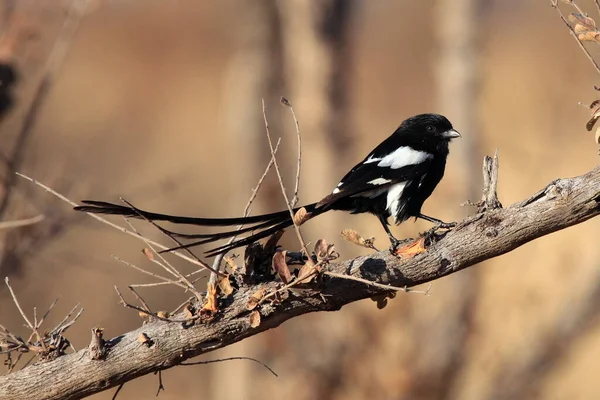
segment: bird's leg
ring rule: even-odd
[[[390,230],[385,217],[379,215],[379,219],[382,225],[388,236],[391,243],[390,250],[392,253],[396,251],[398,247],[403,241],[399,240],[393,236],[393,235]]]
[[[456,226],[456,222],[446,223],[440,220],[423,214],[419,214],[417,217],[433,223],[437,225],[433,228],[433,230],[442,229],[448,229],[452,228]]]

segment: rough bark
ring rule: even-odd
[[[290,293],[288,298],[278,305],[271,305],[265,302],[260,309],[262,322],[257,328],[251,328],[246,302],[261,287],[271,292],[282,284],[271,281],[260,285],[242,286],[229,298],[221,302],[219,315],[212,322],[185,328],[179,323],[154,322],[107,341],[108,351],[104,360],[92,360],[87,349],[44,363],[40,363],[0,378],[0,398],[7,400],[28,398],[43,399],[75,399],[90,395],[158,370],[172,367],[192,357],[225,347],[241,340],[277,326],[291,318],[314,311],[334,311],[349,303],[381,294],[382,290],[359,282],[324,276],[318,290]],[[501,255],[537,238],[585,221],[600,214],[600,166],[582,176],[556,180],[528,199],[503,209],[499,208],[468,217],[421,254],[409,259],[399,259],[384,251],[329,265],[331,271],[395,286],[410,287],[437,279],[474,265],[484,260]],[[154,342],[151,348],[137,339],[144,333]]]

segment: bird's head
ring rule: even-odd
[[[454,129],[450,121],[445,117],[439,114],[433,114],[420,114],[407,119],[403,122],[401,126],[404,126],[406,130],[412,133],[430,138],[435,138],[439,140],[446,140],[448,141],[455,138],[461,137],[460,133],[455,130]]]

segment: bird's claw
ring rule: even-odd
[[[450,229],[454,228],[457,224],[456,222],[444,223],[446,222],[442,222],[435,225],[433,229],[434,231],[440,229]]]

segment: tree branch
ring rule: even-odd
[[[174,367],[188,359],[229,345],[277,326],[290,318],[316,311],[334,311],[349,303],[387,292],[383,289],[357,281],[323,276],[321,282],[307,287],[314,289],[292,292],[270,304],[266,301],[251,313],[260,312],[260,325],[251,328],[248,300],[259,291],[271,292],[281,287],[281,282],[268,282],[257,285],[243,285],[226,299],[220,299],[219,312],[213,321],[184,328],[182,324],[158,321],[151,322],[133,331],[106,341],[106,358],[99,360],[91,360],[86,349],[0,377],[0,398],[8,400],[25,398],[48,399],[76,399],[96,393],[149,373]],[[428,247],[426,252],[409,259],[397,258],[385,251],[329,265],[328,271],[398,287],[409,287],[435,280],[510,251],[537,238],[585,221],[600,214],[600,166],[582,176],[556,180],[528,199],[505,208],[496,208],[467,218]],[[138,339],[143,334],[152,341],[151,347]]]

